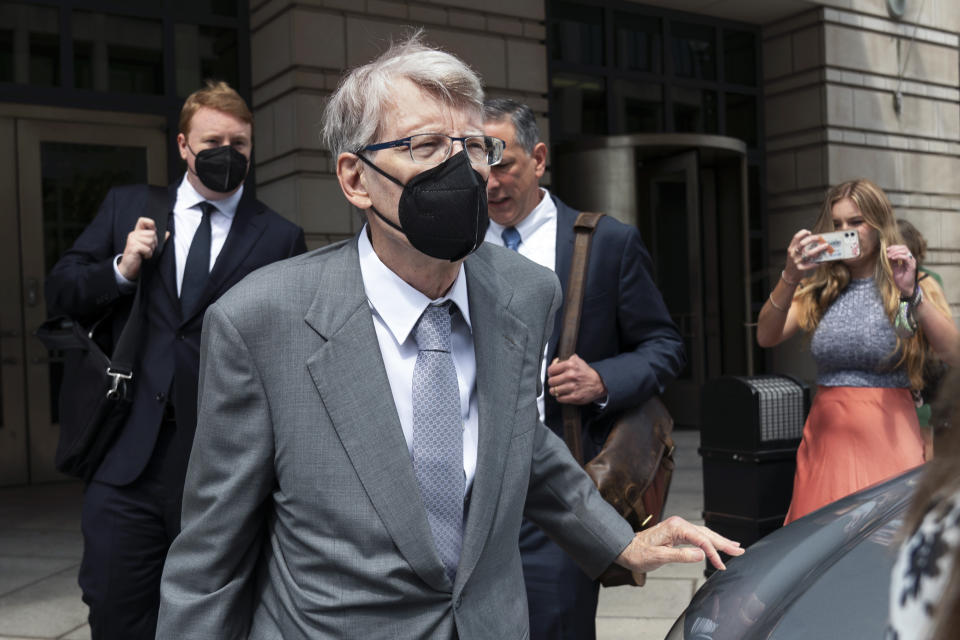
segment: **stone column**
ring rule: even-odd
[[[926,0],[922,16],[913,2],[903,22],[889,18],[884,0],[859,0],[851,11],[849,1],[829,0],[821,7],[764,27],[764,62],[770,279],[774,283],[785,260],[785,249],[796,230],[813,226],[828,186],[850,179],[867,176],[889,194],[897,216],[907,218],[919,228],[929,242],[928,264],[943,275],[947,296],[957,312],[960,301],[960,169],[960,94],[958,90],[960,5],[950,0]],[[775,351],[773,370],[813,377],[812,362],[794,341]],[[894,97],[898,90],[902,95],[898,112]]]

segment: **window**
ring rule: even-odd
[[[0,1],[0,81],[20,84],[42,86],[57,86],[60,82],[61,71],[60,64],[59,10],[54,7]]]
[[[702,16],[654,9],[622,0],[584,0],[584,5],[568,0],[548,0],[548,48],[550,64],[550,116],[551,138],[555,143],[571,141],[580,136],[678,132],[728,136],[742,139],[753,151],[758,151],[762,136],[759,118],[760,32],[756,27]]]
[[[73,15],[74,59],[74,85],[79,88],[122,93],[160,95],[164,94],[163,47],[162,24],[160,20],[152,20],[81,11],[75,11]]]
[[[177,24],[175,29],[177,42],[176,57],[176,79],[177,95],[183,98],[202,86],[206,79],[224,80],[234,87],[238,86],[239,70],[237,36],[235,30],[190,24]]]

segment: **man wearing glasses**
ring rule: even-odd
[[[484,136],[480,78],[456,57],[424,46],[416,35],[346,76],[328,103],[324,119],[324,140],[335,158],[339,183],[348,202],[364,212],[367,224],[356,238],[257,272],[209,309],[205,322],[198,431],[185,491],[182,533],[174,543],[165,566],[158,638],[524,638],[528,621],[517,539],[522,514],[541,525],[594,576],[616,561],[638,572],[673,561],[719,560],[717,549],[738,555],[738,544],[676,518],[638,537],[602,499],[559,441],[536,417],[539,360],[561,295],[554,275],[508,250],[482,244],[487,227],[486,178],[503,153],[503,141]],[[701,548],[672,548],[682,542]]]
[[[545,354],[542,374],[547,392],[537,399],[541,420],[559,436],[563,436],[562,405],[574,405],[581,415],[583,460],[588,461],[597,455],[619,410],[643,404],[675,378],[685,363],[682,340],[650,275],[650,258],[637,230],[606,215],[599,223],[593,236],[584,295],[584,306],[576,343],[578,352],[565,361],[556,360],[561,320],[559,314]],[[531,107],[507,98],[496,98],[485,102],[485,133],[508,141],[501,162],[491,170],[487,188],[490,219],[487,241],[511,249],[557,273],[566,294],[574,246],[574,226],[579,213],[538,185],[547,164],[547,146],[540,140],[538,126]],[[521,527],[520,545],[531,621],[530,640],[593,640],[599,585],[534,523],[526,520]]]

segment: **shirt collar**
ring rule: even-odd
[[[532,236],[533,233],[556,216],[557,209],[553,200],[550,196],[549,191],[541,187],[540,189],[542,196],[538,203],[531,212],[518,223],[515,227],[520,234],[521,242],[525,241]],[[501,236],[505,227],[490,219],[490,225],[494,230],[497,236]]]
[[[461,267],[453,284],[447,294],[435,300],[430,299],[403,280],[383,263],[376,254],[368,237],[366,224],[358,235],[358,248],[361,272],[365,291],[369,304],[382,319],[398,344],[402,344],[406,341],[426,307],[431,304],[451,300],[458,308],[467,325],[472,332],[465,274],[465,268]]]
[[[231,219],[234,217],[240,200],[242,196],[244,189],[243,185],[234,193],[222,199],[216,200],[207,200],[201,195],[196,190],[187,178],[187,174],[185,173],[179,186],[177,192],[177,204],[185,209],[193,208],[205,201],[210,202],[222,214]]]

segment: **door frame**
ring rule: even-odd
[[[740,176],[739,190],[741,194],[738,231],[743,249],[739,258],[742,262],[744,307],[742,313],[742,323],[746,338],[746,375],[752,375],[754,370],[751,321],[751,302],[748,177],[747,170],[747,144],[741,140],[723,136],[679,133],[659,133],[588,137],[557,145],[554,150],[554,161],[551,174],[560,196],[566,198],[569,204],[589,210],[600,210],[630,225],[637,225],[639,208],[648,206],[639,187],[640,174],[646,166],[656,165],[693,152],[699,159],[692,184],[697,186],[692,194],[688,180],[687,200],[700,212],[700,188],[702,168],[723,161],[739,160]],[[702,301],[698,305],[701,310],[699,344],[705,340],[706,321]],[[701,270],[705,257],[699,250],[693,257]],[[633,185],[634,188],[612,189],[610,185]],[[698,230],[701,235],[707,231],[698,219]],[[573,199],[564,194],[568,191],[577,194]],[[707,281],[695,283],[699,287],[706,286]],[[708,371],[704,369],[700,378],[705,379]]]

